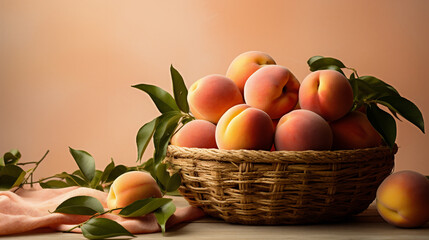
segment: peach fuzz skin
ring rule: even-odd
[[[248,78],[256,71],[260,68],[265,65],[276,64],[274,60],[271,56],[266,53],[258,51],[248,51],[250,52],[245,52],[237,56],[230,64],[227,71],[226,76],[232,80],[238,87],[241,93],[243,94],[245,84]]]
[[[191,113],[198,119],[206,120],[216,124],[222,115],[230,108],[235,105],[244,103],[243,98],[237,86],[228,78],[221,75],[213,74],[214,75],[209,75],[202,78],[193,83],[189,89],[187,97]]]
[[[237,149],[262,150],[270,150],[272,146],[274,133],[273,123],[269,115],[259,109],[251,107],[245,104],[240,104],[229,109],[220,119],[216,128],[216,141],[219,149],[224,149],[228,150]]]
[[[296,78],[290,71],[290,70],[284,67],[276,65],[269,66],[264,66],[252,74],[247,81],[244,88],[244,97],[246,104],[260,109],[266,112],[273,119],[278,119],[288,112],[294,109],[298,101],[298,93],[300,85],[299,81]]]
[[[376,196],[376,204],[379,214],[389,223],[397,227],[410,228],[420,227],[429,221],[429,180],[421,174],[413,171],[401,171],[392,174],[386,178],[378,188]]]
[[[115,179],[110,188],[107,199],[107,207],[110,209],[124,207],[138,200],[144,199],[152,197],[161,198],[162,194],[156,182],[150,174],[145,172],[137,171],[130,171],[132,172],[127,172]]]
[[[183,147],[206,148],[217,148],[215,136],[216,129],[216,125],[208,121],[204,120],[198,120],[198,119],[190,122],[185,125],[176,132],[171,139],[171,144],[177,146]]]
[[[331,148],[333,139],[332,132],[327,122],[322,117],[315,113],[308,110],[299,109],[301,110],[294,110],[283,116],[279,121],[275,131],[275,149],[278,150],[298,151],[309,150],[328,150]]]
[[[299,92],[299,103],[301,108],[304,109],[310,110],[320,115],[328,121],[333,121],[339,119],[348,113],[352,107],[353,103],[353,92],[350,84],[346,77],[340,73],[334,70],[320,70],[311,73],[302,81]]]
[[[382,139],[381,137],[371,124],[365,114],[359,111],[354,111],[349,113],[345,116],[333,122],[329,122],[333,133],[333,144],[332,149],[336,150],[343,149],[356,149],[374,147],[378,146],[382,144]]]

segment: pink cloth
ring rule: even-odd
[[[75,215],[56,213],[48,213],[55,210],[58,205],[71,197],[85,195],[97,198],[103,205],[106,208],[107,193],[89,188],[79,187],[69,187],[61,189],[42,189],[38,188],[30,189],[21,189],[14,193],[10,191],[0,191],[0,235],[5,235],[21,233],[41,228],[49,228],[55,231],[66,231],[72,227],[88,219],[90,216]],[[106,214],[101,217],[108,218],[114,220],[123,226],[130,232],[134,234],[158,232],[161,230],[153,213],[142,217],[132,218],[124,218],[114,214]],[[184,208],[177,208],[175,214],[167,221],[167,228],[182,222],[192,221],[200,218],[205,215],[201,209],[193,207],[186,207]],[[81,229],[75,229],[77,233]]]

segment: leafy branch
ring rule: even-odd
[[[149,172],[157,182],[163,194],[169,194],[176,193],[181,181],[179,173],[170,174],[167,165],[162,162],[166,155],[168,145],[173,134],[185,124],[195,118],[190,114],[187,99],[187,89],[179,72],[172,65],[170,69],[173,85],[174,97],[162,89],[154,85],[142,84],[132,86],[147,93],[154,102],[161,115],[140,127],[136,137],[138,153],[137,162],[141,162],[143,154],[152,138],[155,149],[153,157],[136,167],[127,167],[123,165],[115,165],[113,158],[103,171],[96,169],[94,158],[87,151],[68,148],[79,169],[71,173],[64,172],[40,179],[39,181],[33,182],[33,173],[46,156],[48,151],[39,162],[17,163],[21,155],[18,150],[12,150],[0,158],[0,189],[8,189],[28,183],[28,177],[24,180],[26,172],[16,165],[36,164],[34,168],[29,171],[31,180],[30,184],[37,183],[44,188],[60,188],[72,186],[90,187],[102,191],[108,189],[115,179],[127,171],[138,170],[144,170]],[[89,219],[69,230],[80,228],[84,236],[89,239],[97,239],[121,236],[134,236],[118,223],[112,220],[99,217],[105,214],[120,210],[118,214],[124,217],[133,217],[142,216],[153,212],[163,232],[167,221],[177,209],[170,199],[164,198],[152,198],[139,200],[126,207],[113,209],[105,211],[98,200],[89,196],[79,196],[67,200],[60,204],[54,212],[70,214],[91,215]]]
[[[137,149],[138,149],[137,162],[141,162],[142,156],[151,140],[152,140],[155,148],[153,156],[142,164],[143,169],[150,172],[159,185],[162,192],[167,193],[176,191],[182,182],[178,173],[170,174],[167,166],[163,161],[166,155],[169,142],[171,138],[178,129],[195,118],[189,112],[189,105],[187,101],[188,90],[180,73],[171,65],[170,68],[174,97],[166,91],[154,85],[140,84],[131,86],[143,91],[148,94],[161,114],[149,122],[145,123],[139,130],[136,137]]]
[[[25,184],[30,184],[32,187],[34,182],[33,177],[35,171],[45,158],[49,152],[48,149],[40,160],[35,162],[29,162],[21,163],[19,162],[21,158],[21,154],[18,149],[13,149],[4,154],[3,157],[0,157],[0,190],[8,190],[17,187],[14,191],[15,192]],[[36,166],[25,171],[19,166],[30,165],[32,164]]]
[[[37,181],[42,188],[60,188],[74,186],[86,187],[96,189],[101,191],[108,190],[115,179],[124,173],[132,170],[136,170],[139,168],[137,167],[130,168],[123,165],[115,165],[115,164],[112,158],[111,161],[103,170],[96,170],[95,159],[86,151],[69,148],[69,150],[79,169],[71,173],[63,172],[49,177],[43,178]]]
[[[40,160],[36,162],[33,163],[35,164],[34,168],[30,169],[29,172],[28,176],[25,179],[14,192],[15,192],[21,187],[28,182],[28,181],[30,177],[30,184],[32,188],[33,186],[33,176],[35,171],[38,167],[40,164],[45,158],[49,152],[49,150],[46,151],[46,152]],[[20,165],[18,162],[17,165]]]
[[[103,206],[99,200],[93,197],[87,196],[77,196],[68,199],[61,203],[52,213],[59,213],[85,215],[91,216],[85,221],[69,229],[65,232],[70,232],[76,228],[80,228],[85,238],[92,239],[100,239],[121,236],[127,236],[136,237],[118,223],[112,220],[104,218],[98,218],[103,215],[119,211],[117,214],[123,217],[137,217],[144,216],[153,212],[163,233],[165,232],[165,226],[167,221],[175,212],[176,208],[171,199],[165,198],[149,198],[141,200],[138,200],[125,207],[104,210]]]
[[[113,158],[103,171],[95,169],[95,160],[88,152],[81,150],[77,150],[70,148],[70,152],[74,159],[79,169],[71,173],[64,172],[47,177],[42,178],[36,181],[33,180],[34,173],[39,166],[49,153],[49,149],[39,161],[21,162],[21,154],[18,150],[14,149],[7,152],[0,159],[0,190],[8,190],[15,188],[13,191],[15,192],[25,185],[30,185],[32,188],[34,184],[39,183],[42,188],[61,188],[73,186],[78,186],[91,188],[103,191],[108,190],[115,179],[126,172],[136,170],[143,170],[143,166],[128,167],[121,165],[115,165]],[[28,165],[35,165],[26,171],[20,167]]]
[[[335,70],[347,77],[342,69],[353,71],[348,78],[352,87],[354,98],[354,102],[351,111],[362,109],[365,111],[370,122],[382,137],[384,141],[388,146],[393,147],[395,143],[397,130],[395,118],[398,119],[398,114],[420,129],[424,134],[424,122],[422,114],[416,105],[407,99],[401,96],[397,90],[392,86],[373,76],[359,76],[357,72],[354,68],[347,67],[339,60],[331,57],[313,56],[307,62],[311,71],[323,70],[328,69]],[[390,114],[379,107],[381,105],[388,109]]]

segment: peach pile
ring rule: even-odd
[[[429,180],[421,174],[414,171],[401,171],[392,174],[384,180],[377,190],[376,199],[376,203],[377,209],[381,216],[389,223],[398,227],[410,228],[419,227],[429,221]]]
[[[228,150],[243,149],[272,151],[337,150],[356,149],[376,147],[384,144],[383,139],[368,119],[364,109],[353,110],[354,100],[352,87],[347,77],[335,70],[320,70],[309,73],[300,83],[290,69],[276,63],[272,57],[263,52],[253,51],[240,54],[230,64],[225,76],[217,75],[208,75],[195,82],[190,88],[188,101],[192,115],[196,118],[177,131],[171,140],[171,144],[184,147],[215,148]],[[390,175],[379,187],[377,193],[377,208],[380,214],[387,222],[400,227],[418,227],[429,221],[429,182],[423,175],[410,171],[404,171]]]
[[[352,149],[374,147],[382,144],[382,139],[378,133],[372,126],[365,114],[358,112],[351,112],[353,104],[353,91],[348,79],[335,70],[321,70],[310,73],[300,83],[291,70],[281,65],[277,65],[274,59],[266,53],[257,51],[251,51],[240,54],[230,63],[225,76],[214,74],[206,76],[196,81],[190,88],[188,94],[188,101],[191,113],[197,119],[188,123],[178,131],[171,139],[171,144],[184,147],[217,148],[221,149],[282,150],[298,151],[305,150],[325,150]]]

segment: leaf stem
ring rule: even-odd
[[[48,177],[42,178],[37,181],[33,181],[29,183],[25,182],[21,184],[25,184],[23,185],[29,184],[40,183],[46,180],[54,178],[59,178],[56,176],[52,176]]]
[[[116,208],[112,209],[99,213],[97,213],[93,215],[85,221],[73,227],[66,231],[64,232],[68,233],[77,228],[80,228],[81,227],[89,221],[94,218],[101,216],[105,214],[110,213],[114,211],[123,209],[123,207],[119,208]]]
[[[29,184],[27,183],[29,179],[31,180],[30,185],[32,188],[33,186],[33,175],[35,171],[37,168],[46,157],[49,152],[49,150],[47,150],[43,156],[39,161],[35,162],[33,162],[35,165],[35,167],[31,169],[29,174],[25,179],[14,191],[15,192],[19,190],[24,184]]]
[[[18,163],[15,165],[24,165],[33,164],[37,164],[37,162],[25,162],[23,163]]]
[[[182,118],[178,121],[181,122],[182,122],[182,125],[181,123],[180,127],[176,127],[175,131],[173,132],[172,136],[176,134],[185,124],[183,124],[183,120],[184,121],[187,120],[191,120],[195,119],[194,117],[187,113],[184,113]]]

